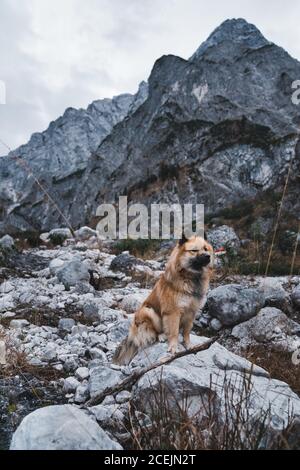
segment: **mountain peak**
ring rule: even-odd
[[[226,19],[221,25],[215,29],[205,42],[201,44],[190,60],[195,60],[219,49],[226,58],[225,48],[226,50],[234,52],[234,56],[241,55],[244,51],[258,49],[266,45],[270,45],[271,44],[262,34],[256,26],[248,22],[242,18],[236,19]]]

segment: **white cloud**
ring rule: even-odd
[[[0,136],[13,147],[25,142],[32,132],[42,130],[68,106],[85,107],[93,100],[125,92],[134,92],[141,80],[148,77],[155,60],[163,54],[175,54],[187,59],[216,27],[226,18],[243,17],[258,26],[266,37],[284,47],[295,57],[300,58],[299,28],[297,22],[300,11],[300,3],[296,0],[290,0],[288,4],[282,0],[253,0],[249,2],[245,0],[210,0],[105,0],[1,0],[0,7],[0,79],[6,83],[8,104],[0,106]],[[0,146],[0,154],[7,153]]]

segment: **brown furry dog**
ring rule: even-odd
[[[162,334],[166,335],[168,342],[168,352],[175,353],[177,349],[179,332],[182,328],[184,344],[187,349],[190,345],[190,333],[196,313],[204,304],[212,271],[213,259],[213,248],[202,237],[194,237],[188,240],[184,239],[180,240],[172,252],[164,273],[157,282],[150,294],[136,313],[127,338],[121,343],[113,359],[114,364],[128,364],[140,348],[144,348],[158,340]]]

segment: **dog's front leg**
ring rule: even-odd
[[[171,354],[175,354],[177,350],[178,344],[179,329],[180,321],[180,312],[174,312],[172,313],[164,313],[163,318],[163,329],[165,334],[166,334],[168,341],[168,350]]]
[[[193,312],[187,312],[189,313],[185,313],[182,319],[181,326],[182,326],[183,340],[183,345],[184,345],[187,350],[191,347],[190,334],[191,331],[193,326],[194,316],[195,316]]]

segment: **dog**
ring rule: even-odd
[[[164,272],[156,283],[151,293],[136,312],[127,338],[120,344],[113,358],[113,363],[121,365],[128,365],[140,348],[144,348],[166,337],[168,342],[168,352],[172,354],[176,353],[178,345],[179,332],[182,328],[183,343],[186,348],[190,348],[190,334],[196,313],[204,306],[211,276],[213,267],[213,248],[204,238],[195,236],[189,239],[183,237],[172,251]]]

